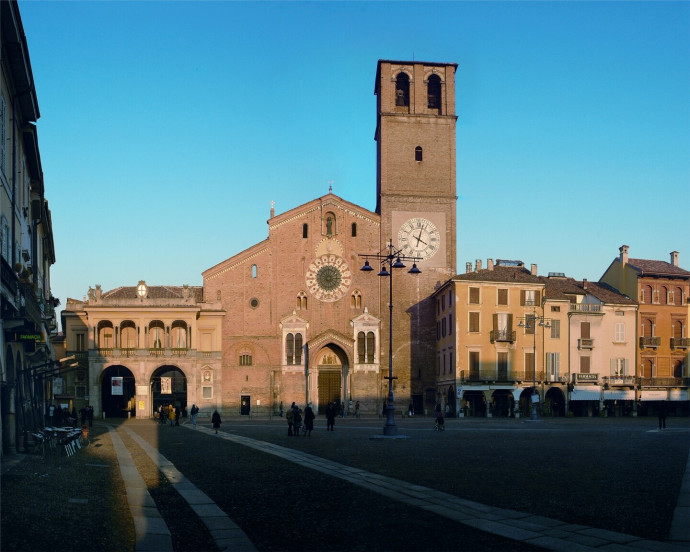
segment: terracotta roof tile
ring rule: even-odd
[[[147,298],[152,300],[161,299],[183,299],[184,286],[147,286],[148,294]],[[137,293],[137,286],[122,286],[102,293],[102,300],[134,300],[138,298]],[[189,286],[192,298],[197,302],[203,301],[203,288],[200,286]]]
[[[451,279],[456,281],[460,280],[465,281],[483,281],[513,283],[534,283],[538,284],[542,283],[541,279],[537,276],[532,275],[530,271],[523,267],[509,266],[495,266],[492,270],[486,269],[456,275]]]
[[[628,258],[628,264],[639,271],[644,275],[660,275],[679,276],[687,278],[690,278],[690,272],[674,265],[668,262],[662,261],[642,259]]]

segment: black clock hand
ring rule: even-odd
[[[418,247],[420,242],[425,245],[429,245],[427,243],[422,240],[421,239],[422,232],[420,229],[420,232],[416,239],[417,239],[417,245]]]

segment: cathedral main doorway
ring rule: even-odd
[[[330,370],[322,370],[320,366],[318,377],[318,396],[319,412],[325,412],[326,405],[330,402],[335,402],[336,405],[340,406],[341,394],[341,372]]]
[[[342,402],[347,401],[348,385],[348,368],[347,357],[342,349],[332,344],[325,347],[318,352],[316,356],[316,367],[318,372],[317,381],[317,392],[318,402],[316,406],[319,414],[325,414],[327,404],[333,401],[340,412]]]

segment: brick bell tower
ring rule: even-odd
[[[435,406],[436,341],[435,308],[430,297],[436,286],[456,274],[456,143],[455,76],[457,64],[426,62],[379,60],[376,73],[377,119],[375,138],[377,145],[377,212],[381,217],[380,249],[384,248],[390,240],[408,256],[423,258],[417,264],[422,273],[417,275],[407,274],[407,269],[398,269],[394,276],[393,369],[396,412],[406,408],[411,401],[417,410]],[[380,315],[383,322],[381,350],[382,377],[387,375],[388,361],[388,282],[382,281],[380,291]],[[382,379],[382,388],[387,392],[387,379]]]

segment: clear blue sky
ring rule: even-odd
[[[457,63],[457,116],[458,272],[464,272],[465,262],[498,257],[538,264],[540,275],[553,271],[577,278],[599,279],[622,245],[630,245],[630,256],[669,261],[669,252],[679,250],[681,266],[690,270],[690,2],[289,2],[57,1],[19,0],[42,114],[38,127],[46,191],[52,213],[57,259],[52,271],[52,291],[65,305],[66,297],[82,298],[90,286],[101,284],[104,290],[145,280],[151,285],[200,285],[202,271],[266,238],[271,200],[278,214],[327,193],[330,180],[335,194],[371,210],[375,208],[375,72],[378,59],[419,60]]]

